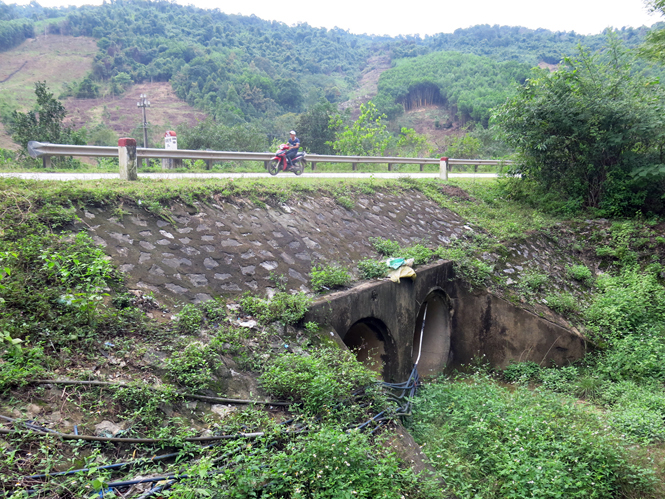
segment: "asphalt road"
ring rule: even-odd
[[[350,179],[367,179],[371,178],[382,179],[413,178],[439,178],[439,173],[401,172],[384,173],[344,172],[337,173],[306,173],[298,177],[291,173],[279,174],[274,178],[314,178],[327,179],[331,178]],[[40,180],[82,180],[117,179],[120,174],[110,173],[12,173],[0,173],[0,177],[7,177]],[[216,178],[223,179],[234,178],[273,178],[267,173],[259,173],[138,173],[139,178],[168,179],[197,178]],[[498,174],[492,173],[449,173],[449,178],[496,178]]]

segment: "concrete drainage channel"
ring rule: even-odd
[[[493,367],[504,367],[512,361],[533,361],[542,365],[565,365],[582,357],[586,351],[583,337],[572,331],[518,307],[484,290],[470,291],[467,285],[454,277],[452,262],[441,261],[417,269],[416,280],[404,279],[399,283],[384,281],[364,283],[351,289],[330,294],[316,301],[306,316],[304,321],[313,321],[324,325],[322,331],[355,352],[359,360],[381,373],[385,381],[403,381],[408,377],[419,351],[422,332],[422,347],[418,370],[421,375],[427,376],[442,372],[447,368],[469,363],[478,357],[484,357]]]

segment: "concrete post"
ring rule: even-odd
[[[137,143],[135,139],[131,138],[122,138],[118,140],[119,166],[120,180],[138,180],[137,171]]]
[[[440,158],[440,178],[446,180],[448,180],[448,171],[449,163],[448,165],[449,158],[445,157],[441,157],[443,158]]]

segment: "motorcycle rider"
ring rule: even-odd
[[[296,132],[293,130],[289,131],[290,137],[288,141],[289,148],[286,154],[287,163],[289,167],[292,166],[292,160],[297,154],[300,146],[300,142],[296,135]]]

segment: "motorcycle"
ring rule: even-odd
[[[306,165],[306,159],[305,161],[306,153],[304,152],[298,152],[295,157],[291,159],[291,163],[287,160],[286,155],[289,149],[289,144],[281,144],[278,150],[270,161],[268,167],[268,172],[273,176],[282,171],[286,172],[291,171],[298,176],[302,174]]]

